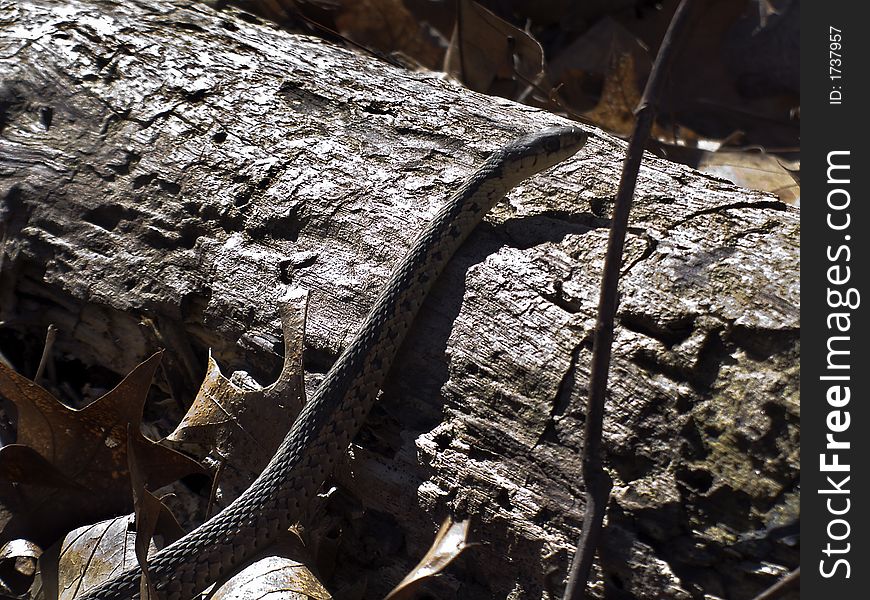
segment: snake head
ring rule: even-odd
[[[494,153],[490,160],[500,163],[504,177],[514,184],[563,161],[578,152],[587,141],[588,134],[579,127],[567,126],[550,128],[518,138]]]

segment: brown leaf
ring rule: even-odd
[[[450,45],[445,58],[445,71],[453,77],[461,81],[472,90],[493,94],[508,98],[515,98],[543,73],[543,50],[538,42],[523,30],[519,29],[471,0],[460,0],[457,19]]]
[[[132,430],[132,425],[128,424],[128,433],[127,438],[129,470],[133,497],[136,531],[134,546],[138,564],[142,571],[140,587],[140,596],[142,600],[150,600],[158,598],[151,582],[148,569],[148,552],[161,512],[165,508],[158,498],[146,489],[144,475],[139,465],[140,458],[138,457],[136,438]]]
[[[11,444],[0,448],[0,478],[12,483],[27,484],[57,488],[84,490],[83,486],[72,480],[30,447],[19,444]]]
[[[216,361],[209,355],[207,374],[191,407],[174,432],[165,440],[201,458],[209,457],[221,464],[224,474],[221,478],[221,502],[229,502],[248,486],[270,460],[304,403],[302,355],[307,296],[305,292],[294,292],[294,296],[287,298],[281,305],[282,326],[284,334],[285,354],[282,372],[274,383],[264,388],[257,387],[255,382],[242,387],[222,375]]]
[[[189,458],[144,438],[139,429],[142,411],[153,374],[160,361],[161,353],[157,353],[139,365],[114,389],[81,410],[68,408],[38,385],[0,364],[0,393],[15,403],[18,411],[18,442],[11,451],[0,452],[0,475],[17,485],[8,489],[0,488],[0,501],[10,509],[12,516],[4,528],[3,538],[24,537],[40,543],[48,543],[78,525],[129,511],[132,506],[127,455],[127,424],[133,424],[133,433],[142,447],[143,471],[148,486],[155,489],[193,472],[201,472],[202,468]],[[25,475],[25,468],[36,465],[38,470]],[[34,452],[44,460],[36,459]]]
[[[442,571],[466,549],[470,546],[467,539],[470,523],[468,519],[455,523],[449,516],[443,523],[426,555],[404,579],[388,594],[385,600],[405,600],[416,597],[420,588],[427,579],[434,576]]]

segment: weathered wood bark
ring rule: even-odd
[[[3,4],[0,135],[0,211],[5,239],[0,291],[3,347],[40,338],[48,322],[59,326],[57,353],[122,374],[156,348],[167,346],[167,380],[177,395],[191,397],[210,347],[225,369],[245,369],[265,383],[280,368],[281,335],[275,302],[291,287],[312,291],[305,355],[312,386],[360,322],[391,265],[447,194],[493,149],[518,134],[566,121],[538,110],[469,92],[432,74],[410,73],[317,40],[277,30],[246,15],[179,0],[65,2],[27,0]],[[439,598],[539,597],[561,590],[583,513],[578,469],[591,336],[610,208],[622,161],[623,143],[596,132],[581,155],[518,188],[494,211],[457,256],[427,303],[372,417],[336,481],[367,510],[343,532],[333,589],[367,578],[370,598],[384,594],[420,558],[444,515],[471,516],[476,547],[431,586]],[[601,553],[597,596],[652,598],[749,598],[798,564],[797,551],[779,538],[776,527],[796,519],[799,488],[798,321],[798,212],[774,199],[651,157],[641,172],[624,270],[605,443],[615,484]]]

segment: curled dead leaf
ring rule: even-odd
[[[443,523],[427,553],[409,574],[386,596],[385,600],[406,600],[416,597],[420,588],[427,579],[436,575],[442,571],[466,549],[471,545],[467,541],[470,523],[468,519],[457,522],[448,517]]]
[[[37,562],[42,553],[42,549],[32,542],[22,539],[14,539],[4,544],[0,549],[0,594],[12,597],[18,597],[24,594],[31,587],[37,568]]]

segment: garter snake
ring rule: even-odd
[[[395,268],[358,333],[335,362],[316,391],[304,407],[267,467],[251,486],[228,507],[179,540],[158,552],[149,562],[149,574],[163,600],[187,600],[232,571],[270,543],[278,533],[305,519],[312,498],[330,473],[336,461],[341,460],[373,404],[402,341],[430,289],[452,255],[489,210],[515,186],[535,174],[570,157],[584,145],[588,134],[575,127],[558,127],[522,137],[494,152],[433,217]],[[88,591],[80,600],[124,600],[139,597],[139,569],[131,569]]]

